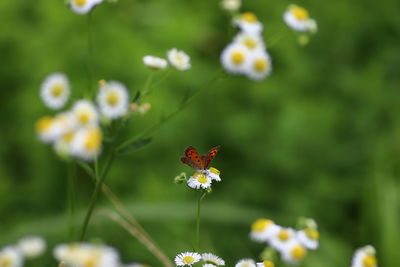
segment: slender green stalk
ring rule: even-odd
[[[202,199],[206,196],[207,192],[205,190],[201,190],[199,196],[197,206],[197,210],[196,227],[196,250],[199,251],[200,251],[200,232],[201,214],[201,203]]]
[[[69,238],[72,240],[75,233],[74,225],[75,221],[75,207],[76,195],[75,191],[76,183],[76,166],[75,162],[71,162],[68,166],[68,207],[69,227]]]
[[[142,96],[145,96],[150,94],[151,92],[151,85],[154,78],[155,73],[153,72],[155,71],[151,71],[149,75],[148,76],[143,89],[142,92]]]

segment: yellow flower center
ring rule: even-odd
[[[246,45],[249,49],[255,49],[257,45],[257,42],[253,39],[249,37],[248,37],[246,38],[245,38],[243,42],[245,46]]]
[[[236,65],[239,65],[243,63],[245,58],[243,52],[239,51],[236,51],[232,53],[231,58],[232,62]]]
[[[89,123],[91,115],[90,117],[90,115],[88,111],[84,111],[78,114],[78,119],[81,124],[85,124]]]
[[[64,142],[66,142],[68,144],[73,140],[75,133],[73,132],[69,132],[65,134],[64,134],[62,138]]]
[[[60,84],[57,84],[53,86],[51,90],[51,93],[53,97],[59,97],[64,91],[64,86]]]
[[[264,262],[263,260],[263,265],[266,267],[275,267],[274,263],[272,261],[266,260]]]
[[[258,20],[257,16],[254,13],[250,12],[246,12],[241,15],[241,19],[246,22],[252,23],[256,23]]]
[[[319,232],[317,230],[310,228],[306,229],[304,231],[307,237],[313,240],[318,240],[319,238]]]
[[[290,240],[289,239],[291,236],[290,232],[287,230],[281,230],[278,234],[278,236],[279,240],[284,241]]]
[[[260,59],[256,59],[254,63],[254,69],[259,72],[261,72],[265,71],[268,66],[268,64],[267,60],[263,58],[258,58]]]
[[[42,117],[36,124],[36,128],[37,132],[41,132],[40,133],[44,132],[49,129],[53,122],[53,119],[50,117]]]
[[[212,167],[208,169],[210,170],[209,171],[214,174],[219,175],[220,175],[220,171],[217,169]]]
[[[76,5],[78,6],[82,6],[86,4],[86,0],[74,0]]]
[[[185,256],[182,261],[186,264],[192,264],[194,262],[194,258],[191,256]]]
[[[107,96],[106,100],[109,105],[112,106],[116,106],[114,105],[118,104],[119,100],[119,96],[117,92],[110,92]]]
[[[299,20],[307,20],[309,18],[309,14],[307,10],[306,9],[301,7],[296,6],[292,8],[291,12],[296,19]]]
[[[205,175],[202,173],[198,173],[196,177],[197,177],[197,181],[203,184],[207,183],[207,179]]]
[[[273,221],[266,219],[259,219],[254,222],[253,223],[251,227],[252,231],[257,232],[261,232],[268,228],[269,226],[273,224]]]
[[[301,260],[305,257],[307,253],[306,249],[302,246],[300,245],[298,245],[293,247],[291,253],[292,257],[296,260]]]
[[[377,265],[377,261],[375,256],[373,255],[368,255],[364,257],[362,261],[364,267],[375,267]]]
[[[11,260],[9,257],[5,256],[2,258],[1,258],[0,262],[0,266],[3,267],[11,267],[13,264],[12,258]]]
[[[93,129],[92,131],[91,129],[87,136],[84,144],[85,148],[89,151],[95,151],[99,149],[101,142],[102,138],[101,131],[98,129]]]

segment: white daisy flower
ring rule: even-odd
[[[222,8],[228,11],[236,11],[240,9],[242,2],[241,4],[241,0],[222,0],[221,3]]]
[[[147,55],[143,57],[143,63],[148,67],[153,70],[165,69],[168,65],[168,62],[164,59],[159,57],[148,55]]]
[[[177,48],[173,48],[168,51],[167,56],[170,63],[173,66],[179,70],[183,71],[191,68],[190,59],[190,58],[185,52],[175,49]]]
[[[241,32],[235,36],[234,41],[234,42],[243,44],[244,45],[250,50],[252,51],[263,50],[265,49],[265,45],[263,40],[261,36],[257,34],[250,34],[245,32]]]
[[[272,261],[266,260],[262,261],[264,262],[256,263],[257,265],[257,267],[275,267],[275,265]]]
[[[203,261],[207,262],[206,263],[218,266],[219,265],[225,265],[225,261],[219,257],[211,253],[205,253],[201,255]]]
[[[19,249],[16,248],[16,247],[9,246],[2,248],[0,251],[0,267],[22,267],[24,262],[23,256]]]
[[[49,116],[48,116],[40,118],[35,125],[36,131],[41,141],[45,143],[52,143],[56,138],[55,139],[56,136],[54,124],[54,119]]]
[[[254,261],[255,260],[249,259],[243,259],[241,260],[237,263],[236,263],[235,267],[256,267],[256,265]]]
[[[234,19],[234,24],[238,26],[241,30],[250,34],[255,34],[259,35],[262,31],[263,30],[263,26],[261,22],[259,22],[257,17],[254,13],[248,12],[247,12],[240,15]]]
[[[307,229],[300,230],[296,232],[296,236],[299,242],[308,249],[313,250],[317,249],[319,245],[319,233],[317,229],[311,228],[305,228]]]
[[[296,5],[290,5],[286,12],[284,14],[284,20],[287,25],[294,30],[300,32],[315,32],[317,29],[317,25],[315,20],[310,18],[309,15],[308,11],[304,8]]]
[[[91,126],[83,128],[76,131],[70,144],[71,154],[76,157],[88,161],[93,160],[98,157],[101,151],[102,137],[102,133],[100,128],[96,126]]]
[[[259,219],[255,221],[254,221],[251,226],[251,231],[250,236],[252,240],[259,242],[269,242],[272,236],[276,234],[280,229],[280,227],[275,224],[272,220],[266,219]]]
[[[242,44],[238,43],[231,43],[224,49],[221,55],[221,63],[225,70],[230,73],[233,74],[240,74],[245,72],[248,67],[249,69],[250,59],[250,52],[248,48]]]
[[[22,253],[24,257],[29,258],[35,258],[42,255],[45,252],[46,248],[46,242],[42,237],[36,236],[30,236],[22,238],[18,241],[18,245],[17,246]]]
[[[126,115],[129,109],[129,94],[127,89],[122,83],[114,81],[110,81],[101,86],[99,92],[97,96],[97,102],[100,108],[100,112],[107,118],[116,119]]]
[[[65,74],[59,73],[54,73],[47,76],[43,82],[41,86],[40,92],[40,96],[42,100],[46,106],[52,109],[59,109],[63,107],[68,100],[70,95],[70,85],[68,79]]]
[[[70,0],[70,6],[73,11],[78,14],[85,14],[90,12],[94,7],[104,1],[102,0]]]
[[[201,258],[201,256],[199,253],[193,252],[185,252],[177,255],[174,260],[177,266],[184,266],[186,265],[191,266],[195,263],[199,262]]]
[[[95,106],[91,101],[87,100],[77,100],[72,108],[72,112],[75,118],[78,127],[83,127],[93,125],[97,125],[98,123],[98,113]]]
[[[205,189],[210,187],[212,182],[211,179],[206,173],[202,172],[197,172],[188,179],[187,184],[190,187],[194,189]]]
[[[212,180],[214,180],[220,182],[221,180],[220,175],[220,171],[217,169],[212,167],[210,168],[206,171],[206,175]]]
[[[246,68],[246,76],[253,80],[257,81],[261,80],[265,78],[270,74],[272,70],[271,59],[267,52],[263,51],[264,50],[260,50],[258,51],[257,51],[251,55],[250,63],[248,68]]]
[[[357,249],[353,256],[352,263],[351,267],[377,267],[378,265],[377,260],[375,255],[376,253],[374,247],[373,247],[369,245],[364,247]]]
[[[279,230],[275,231],[275,232],[271,237],[270,241],[270,245],[274,248],[279,251],[282,251],[286,245],[287,246],[291,241],[295,240],[296,234],[295,236],[295,231],[291,228],[286,228],[277,226],[279,227]]]
[[[297,241],[297,240],[293,239],[292,240],[286,243],[282,246],[280,248],[281,256],[283,261],[287,263],[293,264],[297,263],[305,258],[307,252],[306,248],[302,245]]]

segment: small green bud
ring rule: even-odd
[[[187,173],[182,172],[184,173],[182,173],[174,178],[174,182],[177,184],[181,184],[186,181],[187,181],[186,174]]]

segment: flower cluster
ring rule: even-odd
[[[188,55],[183,51],[179,50],[175,48],[171,48],[167,53],[167,57],[170,64],[177,69],[181,71],[183,71],[187,70],[191,68],[190,59],[189,55]],[[143,57],[143,62],[146,66],[152,70],[154,70],[165,69],[168,65],[168,63],[166,59],[154,56],[148,55],[147,55]]]
[[[212,167],[206,170],[197,170],[187,181],[187,185],[192,188],[195,189],[206,189],[211,187],[213,181],[221,182],[220,174],[220,171],[217,169]]]
[[[96,97],[97,103],[97,107],[91,100],[83,99],[76,100],[70,110],[64,111],[52,116],[46,116],[40,119],[36,124],[36,128],[39,138],[45,143],[52,144],[59,155],[70,155],[85,160],[94,160],[100,153],[103,136],[99,121],[106,122],[117,119],[127,115],[130,106],[128,89],[121,82],[112,81],[106,82],[101,80],[99,91]],[[41,85],[40,95],[45,105],[50,108],[55,109],[59,109],[63,107],[68,100],[70,93],[70,86],[67,78],[64,74],[56,73],[48,76]]]
[[[175,258],[175,264],[178,266],[186,266],[184,265],[191,266],[199,261],[203,261],[203,267],[212,267],[221,266],[225,265],[225,261],[219,257],[211,253],[203,253],[201,256],[199,253],[193,252],[185,252],[178,254]]]
[[[356,250],[353,257],[351,267],[377,267],[377,260],[375,255],[376,253],[375,249],[371,245],[367,245]]]
[[[300,230],[284,227],[276,224],[272,221],[268,219],[258,219],[252,224],[250,236],[252,240],[259,242],[266,243],[272,248],[280,253],[282,260],[288,263],[296,263],[304,259],[307,253],[307,250],[316,250],[319,245],[319,233],[317,229],[317,225],[313,219],[305,219],[303,224]]]
[[[39,257],[45,252],[46,248],[46,243],[44,239],[40,237],[36,236],[28,236],[21,239],[14,245],[7,246],[3,248],[0,248],[0,267],[23,267],[25,260],[33,259]]]
[[[234,18],[234,23],[239,27],[240,31],[234,38],[233,42],[226,46],[221,55],[221,63],[226,71],[232,74],[244,75],[253,80],[261,80],[265,78],[270,74],[272,69],[271,60],[266,48],[262,35],[263,26],[254,13],[246,12]]]

